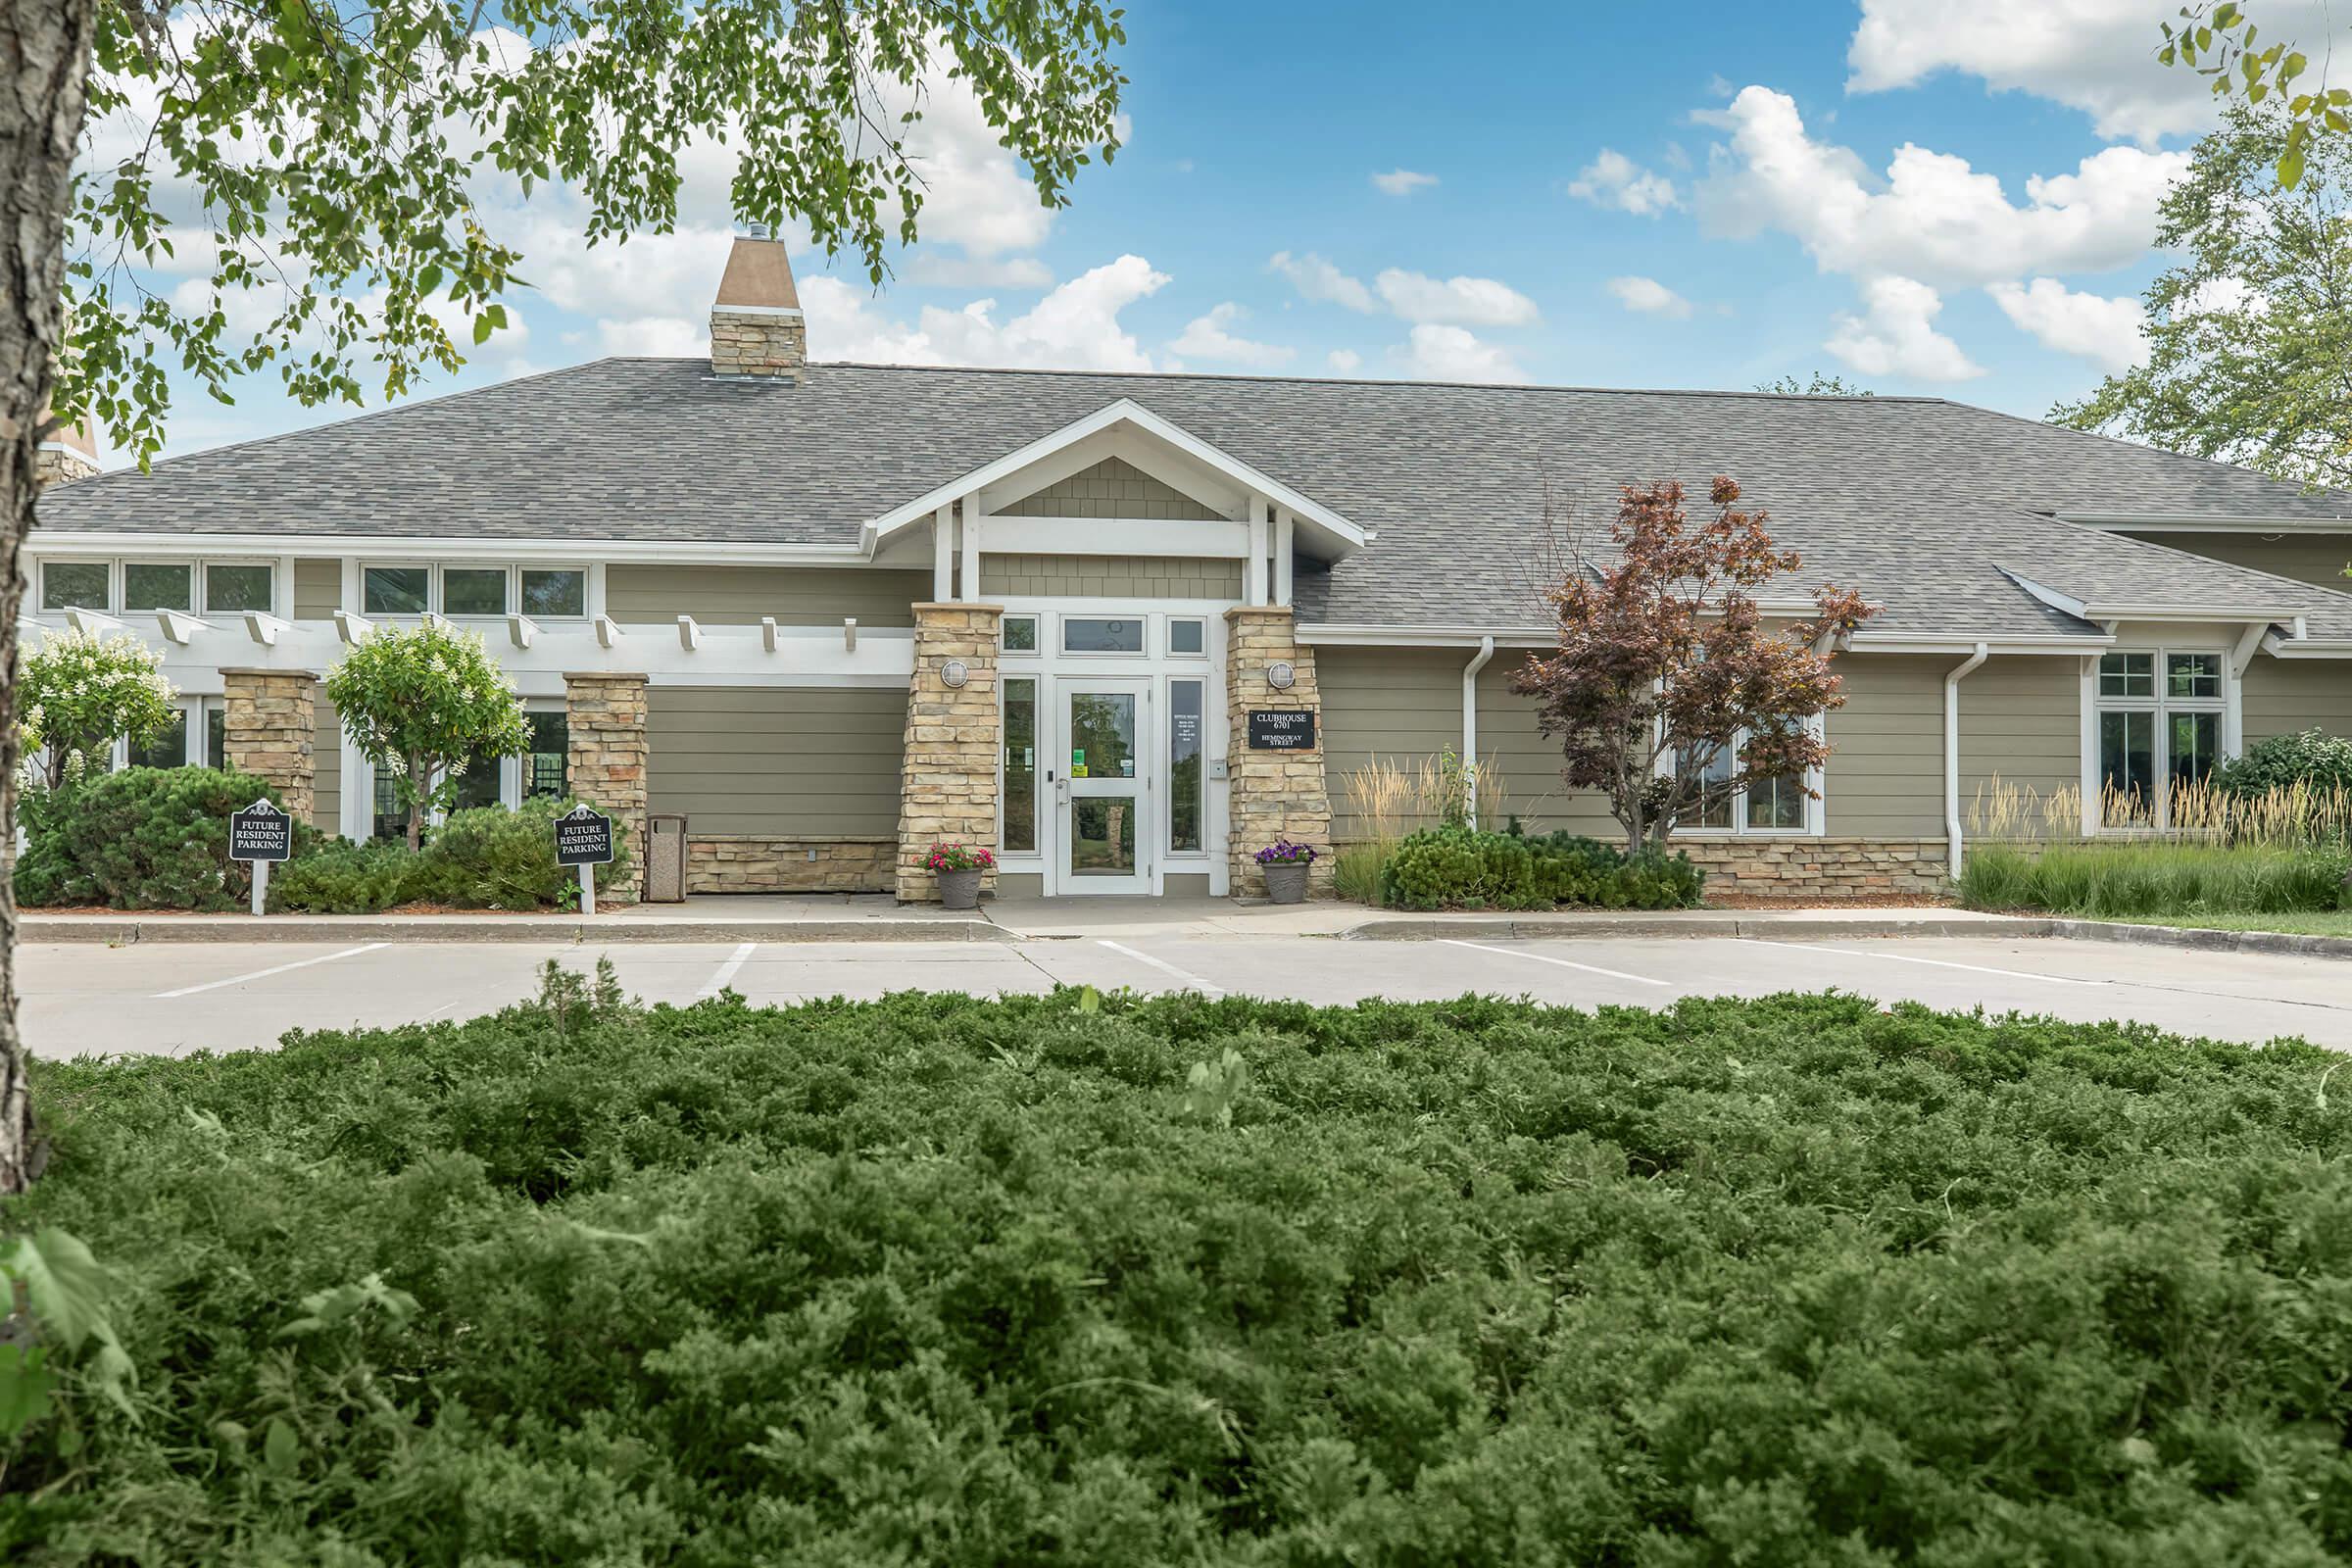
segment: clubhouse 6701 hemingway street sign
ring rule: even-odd
[[[1310,710],[1252,710],[1248,712],[1247,742],[1250,749],[1288,750],[1307,750],[1315,747],[1315,712]]]

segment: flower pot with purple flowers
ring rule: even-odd
[[[1317,858],[1317,851],[1311,846],[1297,844],[1284,838],[1256,852],[1254,857],[1261,869],[1269,901],[1275,904],[1298,904],[1305,900],[1310,865]]]
[[[925,867],[935,873],[943,906],[956,911],[977,908],[981,884],[986,871],[994,864],[993,853],[986,848],[950,842],[933,845],[925,859]]]

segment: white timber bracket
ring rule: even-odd
[[[595,632],[599,647],[608,650],[613,649],[624,634],[620,625],[608,615],[599,615],[595,619]]]
[[[521,613],[510,613],[507,618],[511,641],[515,648],[525,650],[530,648],[538,630],[537,623],[528,616]]]
[[[245,612],[244,618],[247,631],[252,640],[263,647],[275,647],[281,634],[291,629],[290,623],[263,612]]]
[[[774,616],[762,616],[760,622],[762,647],[764,652],[771,655],[778,651],[779,641],[778,626]]]
[[[160,609],[155,612],[160,631],[168,641],[178,646],[187,646],[196,630],[211,630],[211,623],[185,612],[169,609]]]
[[[680,614],[677,618],[678,634],[682,650],[693,652],[700,649],[702,638],[702,628],[692,615]]]
[[[374,628],[372,622],[356,612],[338,609],[333,615],[339,639],[346,645],[355,644],[371,634]]]

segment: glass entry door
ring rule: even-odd
[[[1059,743],[1055,760],[1064,766],[1056,791],[1056,891],[1067,893],[1136,893],[1149,891],[1152,796],[1150,761],[1152,728],[1150,681],[1080,677],[1057,681]]]

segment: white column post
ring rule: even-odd
[[[1288,508],[1278,511],[1274,534],[1273,566],[1274,589],[1272,603],[1287,606],[1293,604],[1293,559],[1295,519]]]
[[[1250,557],[1245,586],[1245,601],[1250,607],[1262,607],[1268,604],[1267,564],[1268,547],[1268,529],[1267,501],[1262,497],[1251,495],[1249,501]]]
[[[933,601],[943,603],[954,599],[953,587],[955,531],[953,504],[937,508],[934,514],[934,574]]]
[[[963,498],[963,520],[962,561],[960,600],[967,603],[978,602],[982,597],[980,593],[982,534],[981,496],[976,490]]]

